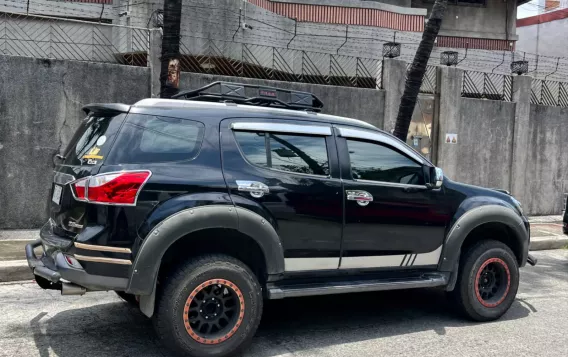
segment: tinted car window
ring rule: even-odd
[[[239,144],[242,151],[248,160],[250,162],[254,164],[259,166],[268,167],[268,158],[266,152],[266,148],[265,133],[249,132],[235,132],[235,136]]]
[[[259,132],[235,132],[235,136],[243,153],[249,162],[256,165],[269,168],[298,173],[329,176],[329,165],[325,137],[298,135],[282,134]]]
[[[112,144],[113,140],[121,125],[126,115],[124,114],[119,114],[115,116],[89,116],[83,120],[81,124],[70,141],[63,154],[65,158],[64,164],[69,165],[88,165],[101,164],[109,149]]]
[[[108,164],[163,162],[181,161],[194,159],[199,151],[203,139],[204,125],[201,123],[185,119],[153,116],[136,114],[130,114],[127,118],[118,136],[115,144],[106,162]]]
[[[352,178],[358,179],[387,182],[420,185],[424,185],[422,166],[404,155],[388,147],[378,144],[354,140],[347,140],[348,147],[351,164]]]

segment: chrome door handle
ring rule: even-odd
[[[265,184],[260,182],[254,181],[237,180],[236,183],[237,183],[238,191],[242,191],[249,192],[252,197],[257,198],[261,198],[265,194],[269,193],[269,187]]]
[[[347,196],[347,200],[353,200],[357,202],[357,204],[363,207],[368,205],[369,203],[373,201],[373,196],[368,192],[360,190],[350,190],[346,191]]]

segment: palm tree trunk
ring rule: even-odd
[[[405,88],[400,105],[393,135],[406,142],[408,131],[420,89],[427,66],[434,44],[436,38],[440,29],[442,21],[447,5],[447,0],[436,0],[434,4],[429,18],[424,30],[422,38],[407,76]]]
[[[179,89],[179,85],[180,65],[179,61],[180,57],[179,49],[180,45],[180,29],[182,5],[182,0],[164,0],[163,23],[163,32],[161,58],[160,85],[160,98],[169,98],[173,95],[178,93]]]

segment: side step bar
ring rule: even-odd
[[[348,293],[392,290],[434,287],[447,285],[449,280],[449,274],[439,273],[429,273],[418,277],[396,280],[369,280],[347,281],[319,284],[289,285],[273,286],[268,288],[268,299],[279,299],[291,297],[311,296]]]

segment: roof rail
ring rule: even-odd
[[[218,81],[198,89],[182,91],[172,97],[172,99],[182,99],[204,101],[231,102],[242,104],[260,106],[273,106],[288,109],[320,112],[323,107],[323,103],[318,97],[311,93],[278,88],[265,86]]]

